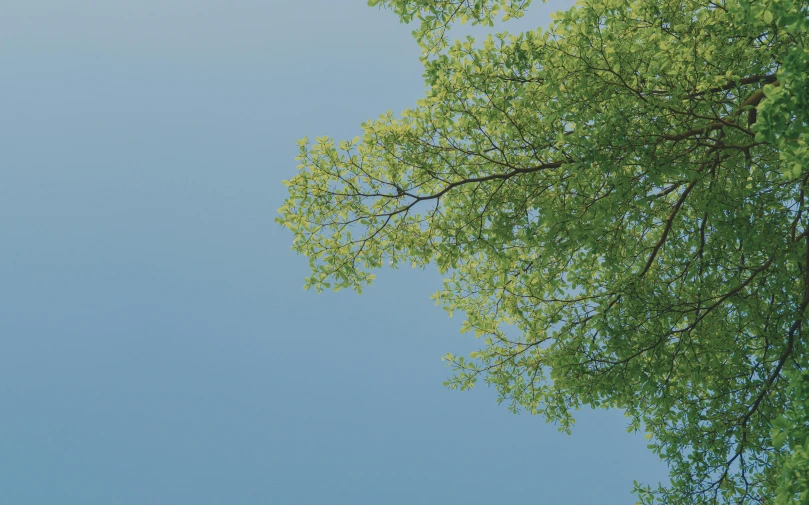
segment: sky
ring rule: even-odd
[[[629,505],[633,479],[651,484],[667,477],[665,466],[647,449],[643,434],[626,434],[627,421],[620,411],[580,411],[571,437],[536,416],[510,414],[485,385],[462,393],[441,386],[449,373],[440,356],[474,351],[478,343],[428,298],[442,286],[436,270],[383,270],[365,294],[304,291],[307,260],[290,251],[292,236],[273,221],[286,193],[281,181],[295,175],[298,138],[327,135],[346,140],[359,134],[362,121],[412,106],[425,92],[417,45],[392,12],[367,7],[365,0],[72,0],[6,0],[0,18],[0,467],[0,505],[385,505],[523,503]],[[517,31],[549,23],[548,12],[568,7],[570,2],[533,5],[525,18],[497,28]]]

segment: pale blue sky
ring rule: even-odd
[[[473,351],[476,342],[428,298],[441,284],[435,271],[384,271],[362,297],[349,292],[318,294],[302,291],[307,262],[289,251],[291,236],[273,222],[286,191],[280,181],[295,174],[296,140],[304,136],[355,137],[362,121],[413,105],[424,91],[416,44],[394,15],[353,0],[118,0],[6,0],[0,18],[0,439],[0,505],[377,505],[530,503],[545,504],[630,504],[632,480],[655,481],[666,476],[664,468],[646,448],[642,435],[626,435],[622,413],[582,411],[572,437],[564,435],[538,417],[510,415],[485,386],[463,394],[442,388],[447,372],[440,355]],[[547,13],[568,5],[534,6],[526,19],[503,27],[516,29],[548,24]]]

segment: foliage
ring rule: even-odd
[[[427,96],[397,117],[390,112],[362,125],[363,136],[338,143],[329,138],[300,141],[299,173],[288,182],[289,196],[278,219],[294,233],[294,249],[310,258],[309,288],[363,288],[383,264],[436,265],[447,278],[436,299],[449,312],[465,312],[464,329],[483,339],[482,348],[468,357],[446,356],[455,373],[448,386],[467,390],[480,379],[494,386],[513,410],[526,409],[569,431],[573,411],[583,405],[624,408],[633,429],[650,432],[651,446],[671,467],[671,485],[654,488],[636,483],[635,492],[641,503],[770,503],[777,488],[782,504],[799,495],[786,481],[807,470],[798,422],[786,442],[774,421],[786,412],[803,415],[804,390],[796,396],[784,374],[798,374],[808,362],[805,314],[809,301],[809,217],[805,211],[809,171],[808,0],[584,0],[545,29],[448,43],[446,28],[456,21],[490,24],[497,14],[520,17],[528,0],[370,0],[391,8],[404,22],[417,21],[416,38],[423,47]]]
[[[782,449],[785,445],[790,449],[779,457],[778,465],[779,475],[777,481],[775,505],[788,505],[794,503],[804,505],[809,504],[809,371],[805,370],[800,374],[793,374],[790,383],[790,392],[794,400],[784,414],[773,422],[773,442],[775,449]]]

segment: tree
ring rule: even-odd
[[[446,355],[454,373],[448,387],[468,389],[480,379],[497,388],[501,401],[547,418],[569,432],[573,411],[583,405],[623,408],[630,420],[629,430],[646,430],[653,450],[670,465],[671,485],[656,488],[636,483],[634,491],[642,503],[770,503],[777,492],[784,504],[801,495],[787,480],[809,482],[802,445],[809,427],[801,414],[808,388],[790,388],[790,380],[808,366],[806,310],[809,305],[809,148],[805,140],[809,123],[809,2],[800,0],[584,0],[545,29],[448,43],[446,29],[458,20],[491,25],[496,16],[520,17],[530,0],[370,0],[393,10],[403,22],[417,22],[428,93],[414,108],[364,123],[362,137],[337,143],[329,138],[300,141],[299,173],[287,183],[289,194],[278,219],[294,233],[294,249],[311,259],[307,287],[363,290],[383,264],[437,265],[447,279],[435,299],[448,311],[466,313],[462,331],[473,331],[484,345],[469,357]]]

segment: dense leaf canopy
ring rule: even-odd
[[[294,249],[310,258],[312,272],[306,286],[361,289],[373,280],[372,270],[387,264],[437,265],[447,280],[436,300],[449,311],[467,315],[463,327],[482,339],[482,347],[468,358],[447,355],[455,374],[448,384],[465,390],[480,379],[496,387],[502,400],[569,429],[573,411],[582,405],[624,408],[633,429],[649,432],[651,446],[671,467],[671,484],[657,489],[636,483],[635,493],[643,503],[770,503],[777,490],[782,503],[809,499],[803,487],[792,486],[809,467],[806,407],[809,385],[800,390],[789,384],[808,364],[806,310],[809,305],[809,213],[805,212],[809,175],[809,39],[808,0],[584,0],[545,29],[449,43],[447,28],[456,22],[491,24],[497,16],[520,17],[530,0],[374,0],[415,25],[429,91],[413,108],[363,124],[363,136],[338,143],[329,138],[300,141],[299,173],[288,182],[289,196],[278,219],[294,233]]]

